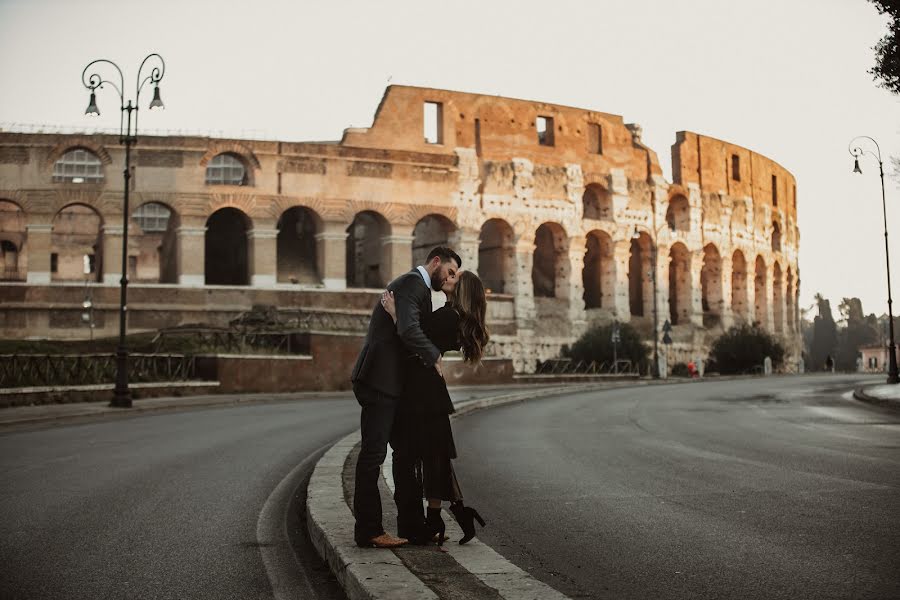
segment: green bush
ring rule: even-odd
[[[773,369],[777,368],[782,364],[785,352],[783,346],[769,333],[755,325],[742,325],[730,328],[727,332],[715,340],[710,351],[711,358],[716,364],[721,374],[731,374],[750,373],[756,371],[762,367],[766,355],[772,359]]]
[[[612,336],[613,324],[592,327],[586,332],[569,348],[563,348],[562,355],[576,361],[612,363],[614,358]],[[648,357],[649,349],[643,342],[635,329],[629,323],[619,323],[619,329],[620,341],[618,342],[616,355],[619,360],[625,359],[630,360],[635,371],[646,372],[649,362]]]

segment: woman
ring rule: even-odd
[[[448,415],[455,412],[444,379],[434,368],[427,368],[414,356],[410,356],[404,366],[404,388],[393,426],[391,445],[395,450],[399,449],[420,462],[424,495],[428,502],[426,525],[428,537],[435,537],[439,546],[444,540],[445,525],[441,517],[441,503],[445,500],[450,501],[450,509],[465,533],[459,544],[465,544],[475,536],[475,519],[484,527],[486,523],[473,508],[464,506],[463,499],[451,461],[457,456]],[[421,323],[423,332],[443,352],[461,349],[465,361],[476,364],[480,361],[489,338],[485,324],[486,300],[484,285],[473,272],[463,271],[453,280],[449,280],[442,290],[448,295],[448,303],[430,315],[423,315]],[[396,323],[396,314],[393,296],[389,291],[382,295],[382,305]]]

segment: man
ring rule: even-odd
[[[396,407],[402,389],[401,366],[403,359],[410,354],[416,354],[426,366],[433,366],[441,373],[441,353],[423,333],[420,325],[421,315],[432,312],[431,290],[440,290],[446,280],[454,276],[461,265],[460,257],[450,248],[436,247],[429,253],[425,264],[401,276],[389,284],[387,289],[394,293],[397,317],[397,324],[378,302],[372,314],[366,338],[351,377],[354,393],[361,406],[361,446],[356,468],[354,499],[355,526],[354,535],[357,546],[389,548],[406,544],[406,539],[393,537],[385,532],[382,525],[382,508],[377,482],[386,454]],[[413,464],[395,453],[393,465],[398,511],[398,526],[409,520],[411,535],[418,532],[417,519],[422,518],[422,492],[418,492],[418,516],[411,501],[416,487]]]

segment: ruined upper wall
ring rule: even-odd
[[[733,197],[750,197],[756,205],[767,203],[785,211],[786,216],[796,218],[796,182],[794,176],[780,165],[768,158],[740,146],[710,137],[687,131],[680,131],[671,149],[674,183],[686,186],[690,183],[698,184],[702,192],[723,193]],[[773,175],[776,188],[773,195]]]
[[[645,180],[651,175],[661,175],[657,154],[643,145],[624,122],[621,116],[539,102],[435,89],[401,86],[388,86],[369,129],[347,129],[341,144],[347,146],[452,154],[456,147],[474,148],[483,160],[507,162],[513,158],[525,158],[539,164],[561,166],[570,163],[581,164],[585,172],[607,172],[615,167],[624,169],[628,178]],[[424,125],[424,105],[427,101],[441,104],[440,143],[426,143]],[[535,122],[539,116],[553,118],[553,146],[540,145]],[[600,126],[600,154],[592,150],[589,128],[591,124]]]

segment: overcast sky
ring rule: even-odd
[[[643,126],[644,139],[658,154],[667,179],[671,180],[670,147],[678,130],[690,130],[734,142],[775,160],[796,175],[800,232],[801,306],[810,306],[817,291],[830,298],[835,309],[842,296],[860,296],[865,312],[885,313],[887,295],[880,187],[874,160],[863,160],[864,176],[852,175],[847,142],[858,134],[877,138],[890,176],[888,156],[900,156],[900,98],[876,87],[867,71],[874,63],[872,48],[885,33],[887,21],[866,0],[759,0],[735,3],[720,0],[526,1],[258,1],[243,3],[200,0],[113,1],[103,0],[0,0],[0,123],[87,127],[117,127],[113,91],[98,94],[102,117],[84,117],[87,96],[80,79],[84,65],[96,58],[111,58],[125,70],[129,96],[140,60],[151,51],[162,54],[168,65],[161,88],[166,111],[142,111],[141,130],[180,130],[206,134],[291,140],[339,140],[345,126],[369,126],[387,82],[532,99],[618,114]],[[900,296],[900,185],[889,177],[886,183],[895,297]]]

